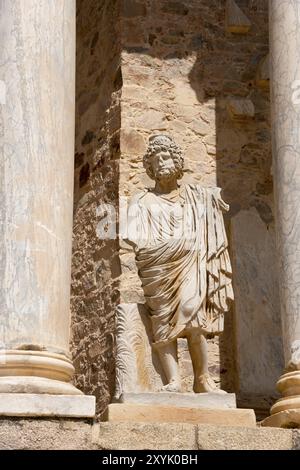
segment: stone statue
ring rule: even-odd
[[[208,371],[207,336],[221,333],[224,325],[224,314],[228,309],[233,298],[231,265],[228,253],[228,246],[223,219],[222,210],[228,210],[229,206],[225,204],[220,195],[220,188],[203,188],[196,184],[179,185],[178,180],[182,179],[184,162],[182,151],[171,138],[165,135],[156,135],[149,138],[149,145],[143,161],[148,176],[156,181],[154,189],[147,189],[133,197],[130,203],[128,214],[128,240],[134,247],[139,276],[141,280],[146,304],[151,320],[154,341],[168,382],[161,390],[173,392],[180,392],[180,380],[177,353],[177,338],[187,338],[194,372],[194,392],[217,392],[226,393],[217,388]]]

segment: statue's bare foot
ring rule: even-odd
[[[180,392],[180,388],[181,388],[179,383],[175,381],[171,381],[170,383],[164,386],[163,386],[161,390],[167,392]]]
[[[209,373],[205,373],[194,379],[194,386],[193,388],[195,393],[213,393],[226,394],[227,392],[218,388],[217,387],[215,383],[211,377]]]

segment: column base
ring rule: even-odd
[[[31,417],[58,417],[91,418],[95,417],[95,396],[86,396],[70,382],[74,373],[74,368],[70,359],[64,355],[47,351],[19,350],[0,350],[0,416]]]
[[[104,416],[105,421],[120,423],[163,423],[210,424],[224,426],[233,426],[256,427],[256,418],[253,410],[247,409],[210,409],[174,406],[131,404],[110,404]]]
[[[287,409],[289,410],[282,411],[272,415],[261,422],[261,425],[267,427],[274,427],[290,429],[295,428],[300,428],[300,409]]]
[[[286,373],[280,377],[277,383],[277,390],[284,396],[277,401],[270,410],[271,416],[262,421],[262,426],[266,426],[288,428],[300,428],[300,371],[296,370],[291,372]]]
[[[17,349],[15,350],[0,350],[0,377],[15,376],[13,377],[26,376],[42,377],[63,382],[69,382],[72,378],[74,374],[74,368],[71,360],[64,355],[44,350],[29,350]]]
[[[70,382],[74,374],[74,368],[71,360],[64,355],[48,351],[28,350],[0,350],[0,393],[21,393],[42,394],[65,395],[82,395],[82,392],[72,385]]]
[[[73,395],[57,395],[21,393],[0,393],[0,416],[29,417],[58,417],[81,418],[94,418],[95,414],[95,396]]]
[[[9,376],[1,377],[0,375],[0,394],[4,393],[9,394],[21,394],[25,393],[32,394],[39,394],[62,395],[83,395],[83,392],[82,392],[69,382],[63,382],[59,380],[56,380],[43,377],[27,376]]]

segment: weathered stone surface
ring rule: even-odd
[[[28,419],[16,418],[12,419],[6,418],[0,418],[0,450],[88,450],[93,448],[92,439],[92,425],[89,421],[65,419]]]
[[[212,409],[180,407],[173,406],[130,404],[110,404],[105,414],[105,421],[122,423],[126,422],[153,423],[174,423],[197,424],[210,424],[224,426],[233,426],[256,427],[256,422],[255,415],[253,410],[243,409]]]
[[[67,419],[43,419],[1,418],[0,423],[0,450],[7,450],[143,450],[264,450],[295,450],[300,448],[300,432],[295,430],[268,428],[223,427],[207,425],[173,424],[111,423],[92,424],[87,421]]]
[[[293,429],[293,450],[300,450],[300,430],[295,429],[294,431]],[[274,427],[272,430],[274,431]]]
[[[75,395],[50,395],[46,394],[16,393],[0,393],[0,416],[21,416],[52,417],[61,417],[88,418],[93,418],[95,415],[95,397],[91,396]]]
[[[189,11],[188,7],[188,3],[181,1],[173,0],[169,1],[162,5],[162,11],[165,13],[173,14],[178,15],[187,15]]]
[[[146,111],[139,115],[137,115],[134,121],[137,128],[148,129],[146,130],[153,131],[158,131],[166,129],[167,124],[166,123],[165,114],[157,110],[151,109],[147,111]]]
[[[120,12],[118,3],[110,0],[77,0],[77,16],[76,108],[76,154],[80,155],[75,171],[74,194],[74,224],[72,276],[72,340],[71,345],[76,373],[76,385],[87,394],[96,395],[98,411],[102,411],[110,400],[113,393],[115,379],[114,372],[114,318],[115,306],[119,303],[118,278],[120,272],[117,241],[106,237],[107,222],[111,228],[109,216],[117,215],[119,181],[120,129],[120,96],[122,84],[122,77],[120,65],[120,48],[119,39],[116,29]]]
[[[53,380],[48,378],[29,375],[35,370],[27,366],[27,371],[28,375],[16,376],[0,376],[0,399],[2,393],[12,394],[13,393],[43,394],[56,395],[82,395],[83,393],[72,384],[69,382],[65,382],[58,380]],[[25,372],[25,368],[23,366],[21,374]],[[0,361],[4,357],[0,355]],[[28,360],[28,355],[24,360]]]
[[[196,430],[195,426],[188,424],[154,424],[132,423],[102,423],[94,426],[93,431],[93,445],[100,449],[107,450],[128,450],[132,449],[139,450],[147,449],[160,450],[197,450]]]
[[[219,409],[236,408],[236,403],[235,394],[205,393],[201,393],[197,394],[193,393],[178,393],[162,392],[160,393],[123,393],[119,399],[119,403],[130,404],[161,405],[180,407],[215,409]]]
[[[126,393],[154,391],[160,391],[163,385],[164,376],[157,352],[152,347],[152,341],[153,341],[150,317],[144,305],[130,303],[132,304],[120,304],[117,309],[116,314],[116,378],[115,397],[118,399],[122,393]]]
[[[220,428],[209,426],[199,425],[197,428],[197,439],[198,449],[207,450],[288,450],[293,448],[293,432],[291,431],[277,429],[255,428],[256,429],[232,427]]]
[[[146,150],[146,143],[144,137],[138,132],[134,129],[123,129],[122,132],[121,140],[122,144],[121,151],[125,154],[130,154],[143,155]]]

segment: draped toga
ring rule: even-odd
[[[224,329],[224,313],[229,310],[230,302],[233,298],[231,265],[228,252],[228,244],[224,224],[222,210],[228,210],[228,207],[220,197],[221,188],[203,188],[198,185],[186,185],[181,188],[181,202],[172,202],[162,195],[158,195],[149,189],[133,197],[128,214],[128,239],[134,246],[137,266],[152,324],[154,340],[156,344],[168,342],[182,335],[187,328],[199,327],[203,333],[219,334]]]

